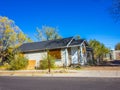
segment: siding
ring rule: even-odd
[[[76,47],[72,47],[71,50],[72,60],[72,64],[78,64],[78,48]]]
[[[113,51],[113,59],[116,60],[120,60],[120,50],[117,50]]]
[[[47,55],[47,52],[35,52],[33,53],[28,53],[24,54],[27,59],[28,57],[28,60],[36,60],[36,65],[34,66],[39,66],[40,59],[41,61],[44,57],[45,56]]]

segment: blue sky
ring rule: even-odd
[[[106,46],[111,48],[112,49],[113,49],[115,44],[119,42],[120,42],[120,23],[115,23],[113,19],[109,13],[109,9],[111,5],[112,1],[113,0],[0,0],[0,15],[2,16],[6,16],[11,19],[15,21],[15,22],[22,30],[22,31],[34,40],[36,40],[35,37],[36,27],[42,28],[41,27],[44,25],[46,25],[54,27],[58,27],[59,31],[60,34],[64,37],[68,37],[76,35],[80,35],[82,39],[83,38],[84,38],[88,40],[91,39],[96,39],[105,44]]]

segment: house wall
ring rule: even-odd
[[[24,54],[27,59],[28,57],[28,60],[36,60],[36,62],[35,66],[38,67],[40,62],[40,60],[42,60],[47,54],[47,52],[43,51],[45,52],[38,52],[26,53]]]
[[[55,52],[57,57],[56,56],[57,59],[55,61],[55,65],[59,67],[63,66],[64,64],[64,50],[62,49],[55,49],[57,50],[53,52]],[[60,53],[60,57],[59,55]]]
[[[72,60],[71,64],[79,64],[84,65],[88,63],[87,53],[85,44],[83,42],[83,44],[77,47],[71,47],[71,60]],[[91,57],[92,57],[92,56],[91,55]]]
[[[65,49],[61,49],[61,64],[64,66],[68,65],[67,62],[68,56],[67,58],[68,54],[67,56],[68,53],[66,53]]]
[[[88,62],[87,57],[87,53],[85,43],[84,43],[80,46],[81,52],[81,57],[80,64],[82,65],[86,65]]]
[[[54,57],[55,57],[56,61],[55,59],[55,65],[58,66],[63,66],[62,57],[61,58],[62,55],[61,54],[62,50],[60,49],[51,49],[53,50],[49,50],[48,54],[49,52],[49,56],[50,55]]]
[[[71,47],[71,60],[72,60],[71,64],[78,64],[78,47]]]
[[[36,61],[35,66],[35,67],[39,67],[40,61],[40,60],[44,60],[43,59],[47,54],[47,52],[46,51],[43,51],[39,52],[25,53],[24,55],[28,60],[33,62],[34,59]],[[55,65],[58,66],[63,66],[65,62],[65,49],[60,49],[61,57],[61,59],[56,59],[55,61]]]
[[[113,53],[113,60],[120,60],[120,50],[114,50]]]

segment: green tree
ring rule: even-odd
[[[76,35],[76,39],[81,39],[80,35]]]
[[[42,28],[41,29],[37,28],[37,31],[36,38],[40,41],[53,40],[63,38],[59,35],[58,30],[58,29],[53,27],[47,26],[42,26]]]
[[[22,55],[18,53],[18,54],[15,55],[14,58],[13,57],[10,63],[10,67],[7,69],[14,70],[25,69],[27,67],[28,63],[28,59],[26,58]]]
[[[94,39],[95,40],[91,40],[89,41],[89,45],[92,49],[93,48],[94,59],[100,61],[102,61],[105,54],[109,53],[111,51],[106,47],[105,46],[103,43],[101,43],[98,41]]]
[[[115,46],[115,50],[120,50],[120,43],[117,43]]]
[[[6,61],[10,58],[8,58],[11,53],[13,56],[14,56],[17,51],[17,49],[22,43],[30,41],[30,40],[21,30],[15,23],[14,21],[6,17],[4,17],[0,16],[0,58],[2,58],[2,61]]]
[[[44,56],[42,61],[40,61],[40,67],[38,68],[43,69],[54,68],[55,66],[55,58],[53,56],[49,55],[45,56]]]

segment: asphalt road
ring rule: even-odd
[[[59,77],[60,78],[56,77],[0,77],[0,90],[120,90],[120,78],[80,78],[78,77],[74,78],[66,77],[68,78],[64,77],[65,78]]]

